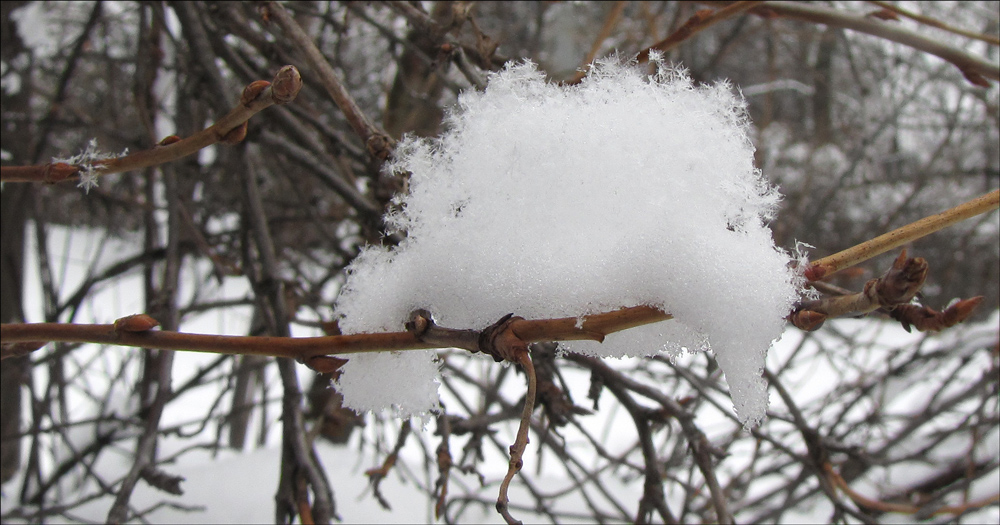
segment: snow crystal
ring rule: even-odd
[[[766,385],[761,376],[766,350],[782,331],[784,317],[797,297],[797,276],[788,266],[789,255],[775,248],[767,225],[780,197],[754,166],[745,105],[725,83],[695,87],[685,71],[662,66],[651,77],[634,65],[612,60],[597,63],[579,86],[550,85],[532,63],[513,64],[491,77],[486,92],[465,92],[447,119],[448,129],[439,139],[405,138],[387,169],[410,174],[410,193],[398,198],[399,211],[387,216],[387,223],[407,236],[397,248],[367,247],[351,266],[335,309],[344,333],[399,331],[412,309],[427,308],[442,327],[482,329],[509,312],[527,318],[573,317],[638,305],[652,305],[675,316],[673,320],[628,330],[608,337],[604,343],[572,342],[562,347],[595,356],[636,356],[712,349],[727,378],[737,414],[748,426],[762,419],[767,405]],[[351,355],[340,383],[348,406],[365,409],[394,405],[402,415],[431,409],[436,401],[425,392],[437,373],[432,351],[409,351],[387,357],[377,354]]]

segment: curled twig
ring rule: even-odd
[[[917,505],[893,503],[885,502],[869,498],[852,489],[844,479],[833,467],[830,463],[824,463],[823,468],[829,481],[851,499],[854,503],[863,508],[883,512],[889,512],[914,515],[912,514],[924,513],[928,516],[933,516],[950,514],[957,515],[994,504],[1000,500],[1000,493],[995,495],[959,505],[945,506],[930,510]]]
[[[391,469],[394,465],[402,448],[405,444],[406,440],[411,432],[411,422],[407,419],[401,426],[395,447],[386,458],[380,467],[367,470],[364,474],[369,477],[369,481],[373,489],[374,496],[385,509],[391,510],[391,506],[381,493],[380,488],[381,481],[386,477]]]
[[[533,412],[537,386],[534,368],[526,345],[522,342],[517,349],[511,349],[518,364],[522,366],[527,377],[528,388],[519,426],[514,444],[509,447],[510,457],[508,470],[501,484],[496,504],[496,508],[508,524],[520,524],[521,522],[512,517],[508,509],[508,489],[513,477],[523,466],[523,455],[529,441],[528,432]]]

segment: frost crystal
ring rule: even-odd
[[[93,164],[98,161],[121,157],[127,155],[128,150],[126,149],[120,154],[103,153],[98,150],[97,145],[97,140],[92,138],[83,152],[68,158],[53,158],[52,163],[64,163],[81,167],[80,176],[80,181],[76,187],[82,187],[88,195],[91,188],[98,186],[98,172],[104,168]]]
[[[773,215],[779,196],[754,167],[744,102],[733,95],[727,83],[697,88],[684,71],[661,66],[651,77],[632,65],[613,60],[595,64],[582,84],[570,88],[549,84],[532,63],[514,65],[491,77],[486,92],[466,92],[448,118],[448,131],[436,140],[403,139],[389,169],[410,173],[410,193],[400,199],[401,211],[387,218],[388,224],[408,235],[397,248],[367,247],[352,265],[336,306],[344,333],[399,331],[412,309],[427,308],[443,327],[482,329],[511,311],[526,318],[574,317],[638,305],[653,305],[673,315],[675,319],[614,334],[603,343],[573,342],[563,348],[596,356],[620,357],[712,349],[730,386],[737,415],[749,426],[763,417],[767,404],[766,386],[761,376],[765,354],[797,296],[796,275],[788,269],[789,255],[775,248],[765,221]],[[435,407],[433,351],[413,351],[394,355],[389,367],[381,355],[352,355],[341,380],[347,405],[363,410],[394,405],[402,415]],[[375,381],[355,381],[352,377],[379,378]]]

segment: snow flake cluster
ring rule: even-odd
[[[725,83],[696,87],[684,71],[659,65],[651,76],[636,65],[610,60],[595,64],[580,86],[549,84],[532,63],[515,64],[492,76],[485,92],[465,92],[447,119],[447,131],[435,140],[407,138],[401,142],[388,169],[410,174],[410,192],[398,198],[398,210],[386,222],[407,236],[398,247],[367,246],[351,266],[336,307],[343,333],[399,331],[411,310],[427,308],[442,327],[482,329],[509,312],[527,318],[573,317],[647,304],[674,315],[674,319],[613,334],[604,341],[563,343],[566,350],[606,357],[639,356],[711,349],[725,374],[738,416],[747,426],[762,419],[767,405],[766,385],[761,376],[766,351],[781,332],[785,317],[797,297],[798,279],[789,266],[789,254],[775,248],[767,223],[780,197],[754,166],[745,105]],[[434,351],[411,351],[390,355],[351,355],[340,383],[347,406],[364,410],[394,407],[400,415],[419,413],[436,407]]]
[[[89,142],[85,150],[71,157],[65,158],[53,158],[52,163],[64,163],[80,167],[80,181],[77,186],[83,188],[86,194],[89,194],[89,190],[94,187],[98,186],[98,180],[99,172],[104,168],[94,162],[122,157],[128,154],[127,148],[120,154],[105,153],[100,151],[97,146],[97,142],[96,138],[92,138]]]

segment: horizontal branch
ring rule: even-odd
[[[76,165],[59,162],[33,166],[0,167],[0,179],[4,182],[39,182],[52,183],[78,179],[81,172],[89,169],[96,176],[101,176],[140,169],[173,161],[192,154],[218,142],[237,143],[245,137],[245,125],[252,116],[275,104],[285,104],[295,99],[302,85],[301,77],[295,66],[287,65],[279,70],[272,82],[256,81],[250,84],[244,89],[240,102],[228,113],[211,126],[187,138],[172,136],[166,138],[153,148],[120,157],[97,160],[88,165]]]
[[[234,336],[187,333],[155,330],[130,331],[118,324],[17,323],[0,325],[0,359],[27,354],[49,342],[91,343],[168,350],[191,351],[238,355],[256,355],[305,359],[317,356],[370,352],[446,348],[468,348],[467,330],[440,330],[456,334],[431,340],[421,339],[411,332],[397,332],[294,338],[266,336]],[[508,328],[525,343],[544,341],[585,340],[602,341],[605,335],[637,326],[670,319],[670,315],[648,306],[638,306],[583,317],[582,322],[577,318],[530,320],[519,319],[511,321]]]

